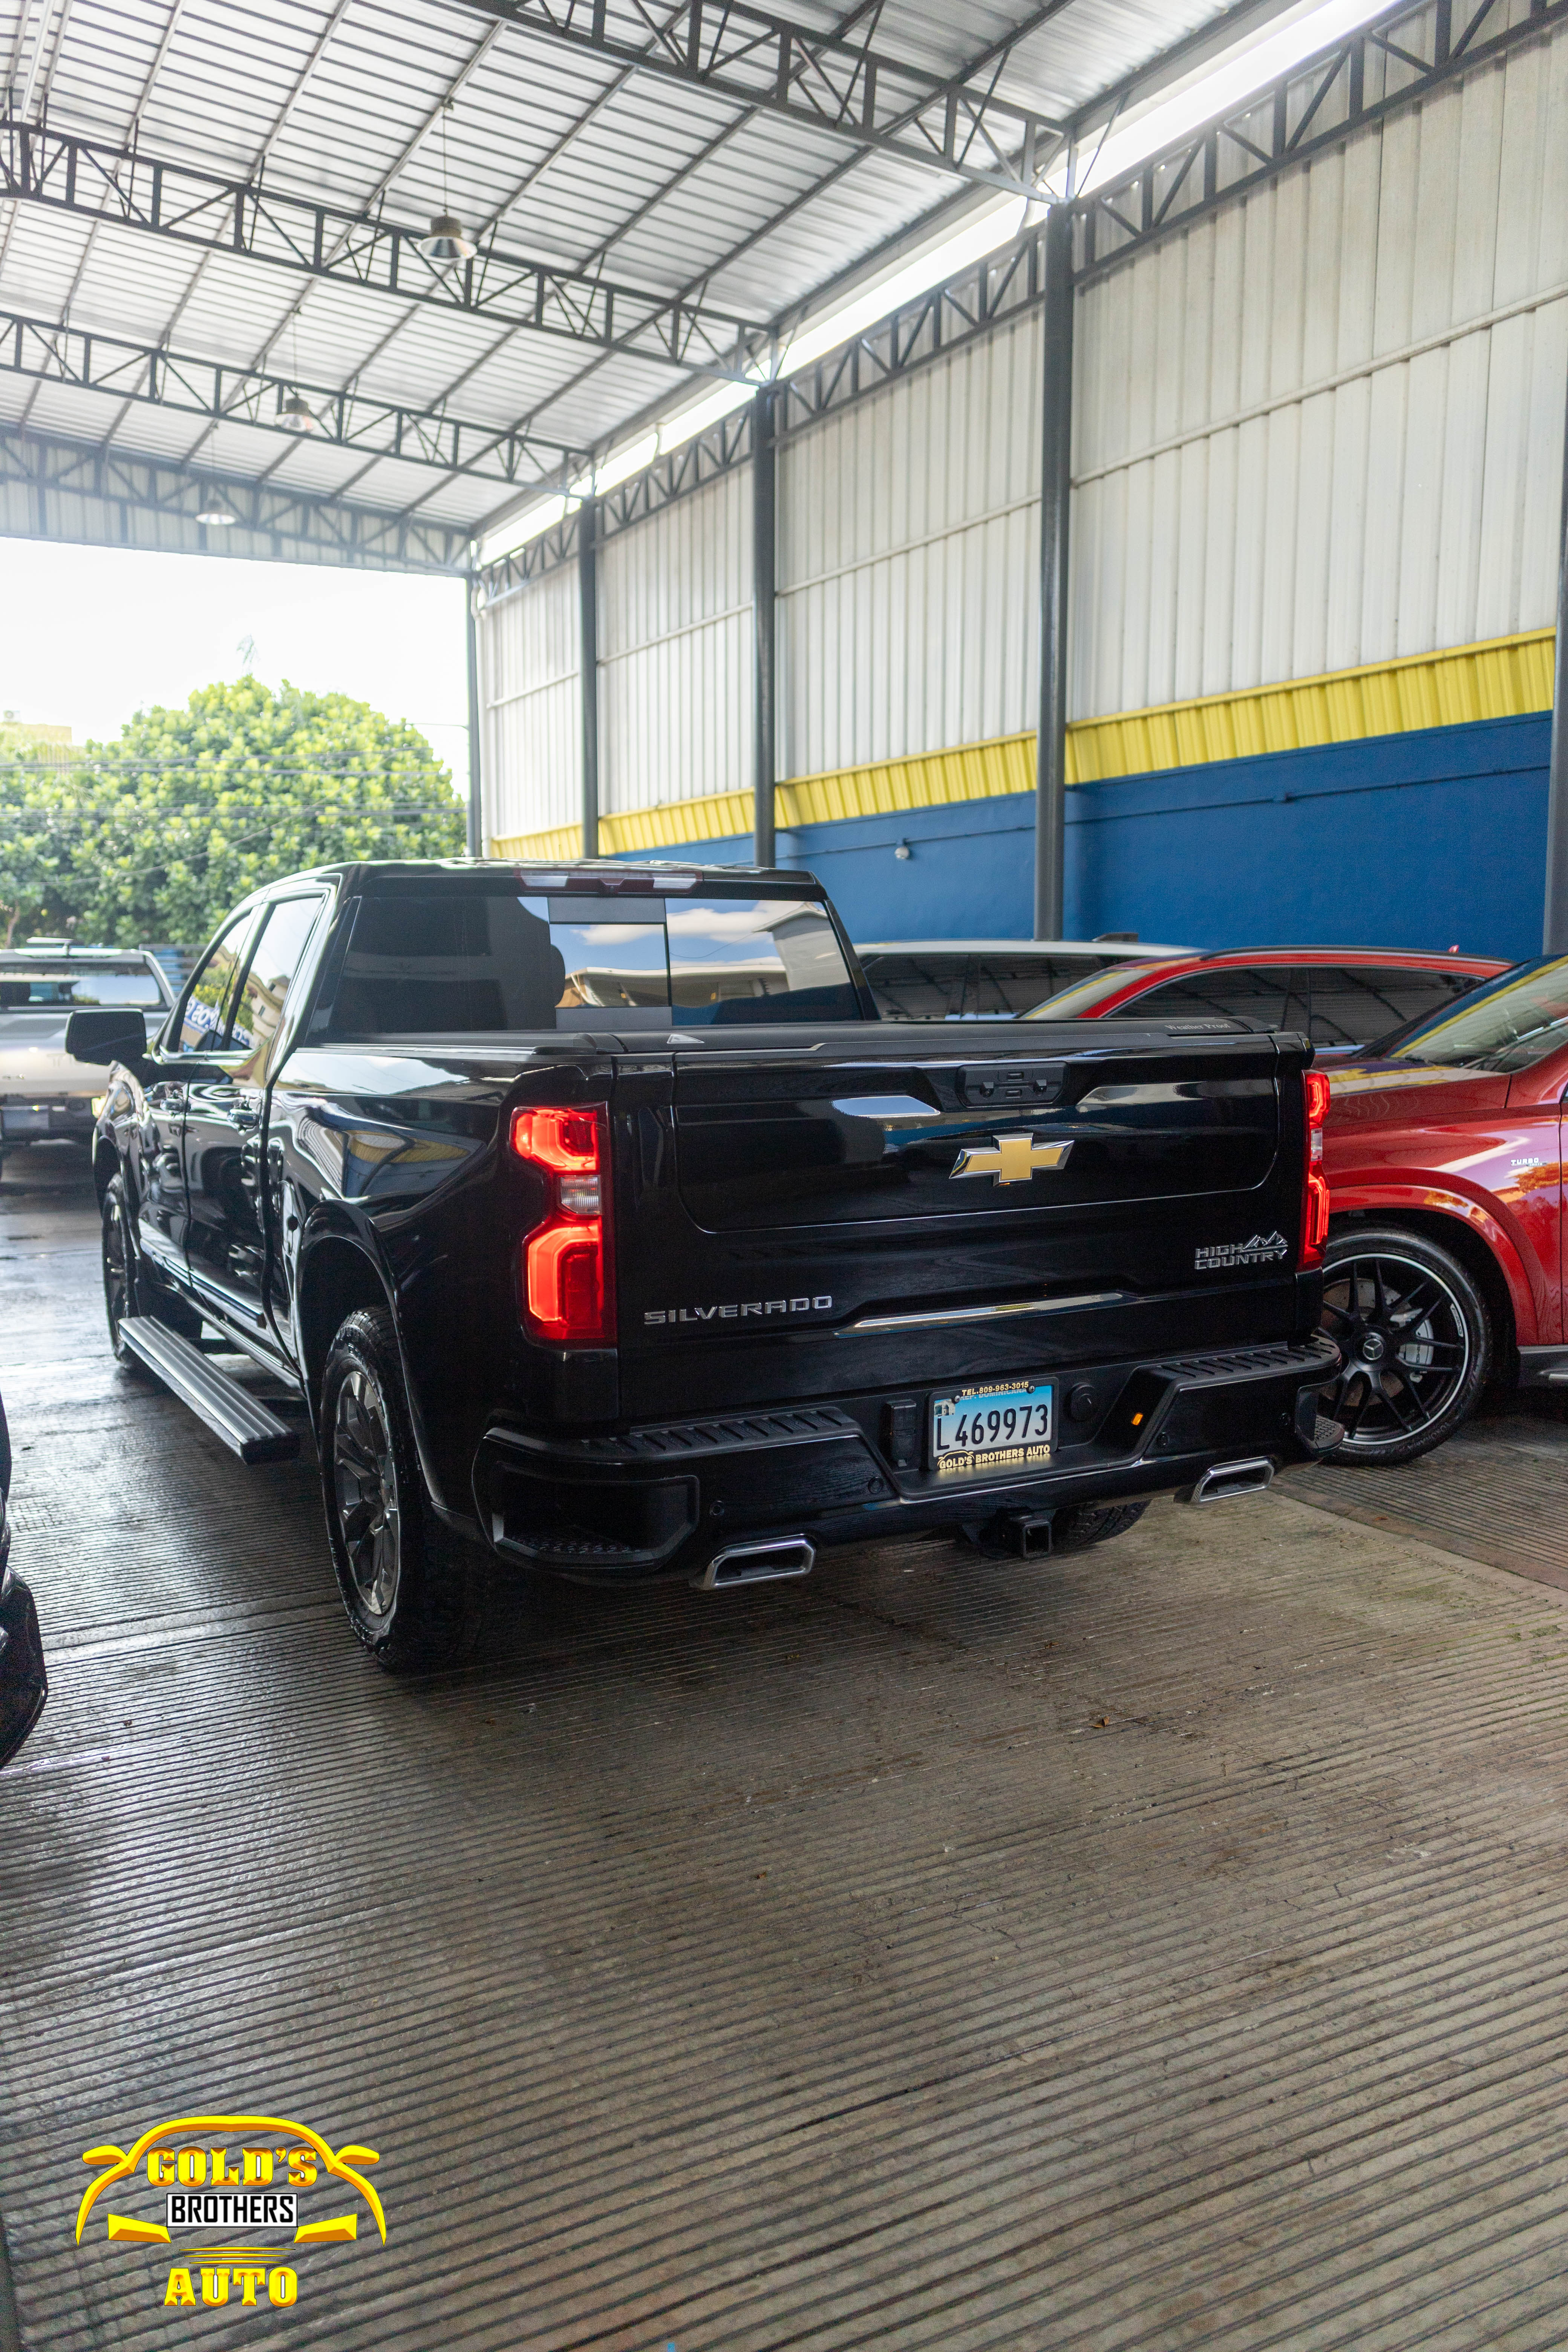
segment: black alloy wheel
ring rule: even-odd
[[[389,1312],[359,1308],[346,1318],[336,1334],[321,1375],[317,1417],[318,1446],[329,1542],[346,1612],[357,1639],[384,1667],[398,1673],[450,1665],[469,1653],[481,1629],[486,1581],[476,1549],[444,1527],[426,1489],[416,1442],[395,1330]]]
[[[387,1627],[397,1600],[401,1565],[401,1517],[398,1478],[387,1404],[374,1370],[363,1362],[353,1366],[338,1386],[331,1440],[333,1489],[343,1549],[359,1609],[373,1635]]]
[[[1325,1255],[1322,1323],[1343,1357],[1339,1376],[1321,1392],[1322,1411],[1344,1426],[1345,1439],[1327,1458],[1338,1464],[1388,1465],[1409,1462],[1441,1444],[1472,1412],[1492,1368],[1493,1346],[1488,1309],[1472,1277],[1458,1261],[1436,1244],[1399,1228],[1347,1227],[1331,1235]]]
[[[115,1358],[122,1364],[135,1365],[138,1361],[125,1343],[120,1328],[124,1319],[139,1313],[136,1250],[130,1206],[123,1174],[117,1173],[108,1181],[101,1205],[102,1230],[101,1242],[102,1277],[110,1346]]]

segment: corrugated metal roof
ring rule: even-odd
[[[0,0],[0,65],[15,117],[297,198],[422,229],[432,212],[451,210],[509,253],[766,322],[892,239],[954,192],[953,181],[896,152],[857,150],[841,137],[500,20],[454,0]],[[0,203],[0,311],[72,328],[416,408],[443,410],[500,435],[528,426],[577,449],[594,446],[690,377],[656,356],[549,339],[523,324],[434,309],[384,289],[309,275],[27,201]],[[258,478],[478,525],[518,495],[470,470],[441,471],[366,449],[282,441],[277,433],[0,371],[0,422]],[[1218,0],[887,0],[874,28],[878,52],[944,76],[979,68],[1034,19],[1000,69],[1005,96],[1059,118],[1226,9]],[[794,0],[783,13],[808,30],[831,30],[866,15],[818,0]],[[628,0],[608,0],[611,32],[647,42],[647,16]]]

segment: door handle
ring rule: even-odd
[[[254,1129],[259,1125],[260,1114],[254,1107],[241,1104],[234,1107],[229,1110],[228,1115],[234,1126],[243,1131]]]

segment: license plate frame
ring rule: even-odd
[[[972,1476],[1002,1471],[1023,1475],[1048,1466],[1054,1455],[1056,1430],[1056,1382],[1048,1378],[990,1383],[931,1393],[929,1401],[927,1423],[928,1463],[932,1473],[943,1478]],[[960,1432],[972,1436],[976,1424],[973,1416],[980,1416],[979,1431],[988,1441],[981,1446],[953,1442]],[[1022,1425],[1006,1426],[1008,1413],[1026,1413]],[[993,1440],[991,1414],[997,1415],[998,1426]]]

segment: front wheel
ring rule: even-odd
[[[478,1561],[437,1520],[423,1486],[392,1318],[383,1309],[352,1313],[338,1329],[322,1374],[319,1430],[321,1470],[330,1546],[344,1605],[356,1638],[389,1671],[416,1671],[452,1664],[470,1649],[479,1631],[481,1589]]]
[[[1393,1465],[1410,1461],[1438,1446],[1471,1414],[1489,1375],[1495,1353],[1489,1316],[1479,1289],[1467,1269],[1444,1248],[1402,1228],[1347,1227],[1331,1234],[1325,1250],[1323,1323],[1343,1357],[1338,1378],[1321,1392],[1323,1412],[1344,1426],[1344,1441],[1325,1458],[1337,1464]]]
[[[101,1264],[107,1322],[111,1350],[119,1363],[134,1366],[138,1361],[121,1337],[122,1321],[139,1312],[137,1261],[132,1217],[124,1176],[118,1172],[109,1180],[102,1200]]]

